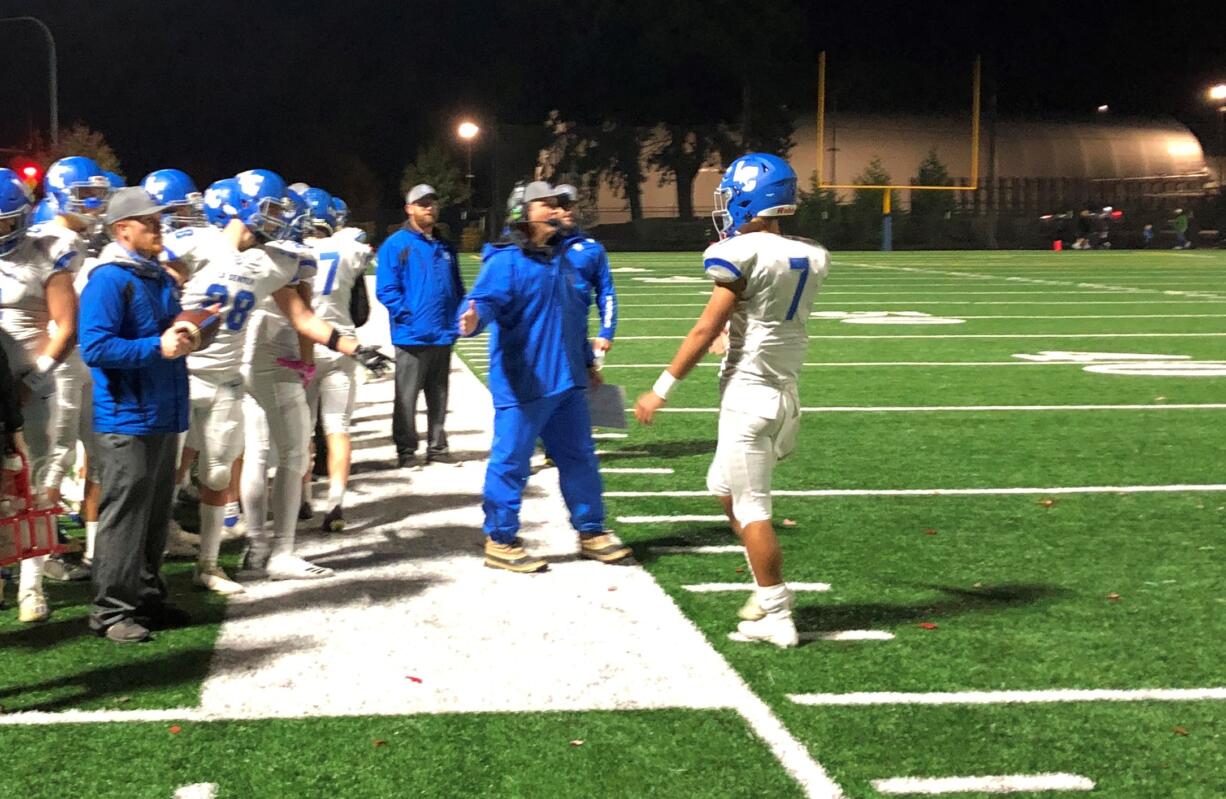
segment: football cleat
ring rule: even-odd
[[[244,587],[230,578],[216,563],[203,566],[198,565],[195,569],[193,575],[193,584],[219,594],[226,595],[241,593],[245,591]]]
[[[741,642],[764,642],[771,643],[781,648],[789,648],[797,646],[799,638],[790,609],[781,609],[764,615],[761,619],[754,621],[741,621],[738,625],[737,631],[728,635],[731,640]]]
[[[322,532],[333,533],[337,533],[342,532],[345,528],[346,524],[341,506],[337,505],[332,508],[325,516],[321,528]]]
[[[318,566],[294,555],[288,554],[278,554],[268,560],[267,572],[270,580],[303,580],[328,578],[334,576],[334,571],[325,567]]]
[[[19,621],[23,623],[32,623],[44,621],[49,617],[50,613],[47,601],[41,590],[30,590],[22,594],[19,598]]]

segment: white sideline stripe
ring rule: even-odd
[[[1090,364],[1065,361],[1029,361],[1015,360],[1013,361],[944,361],[940,362],[910,361],[807,362],[802,364],[803,367],[907,367],[911,366],[928,367],[985,367],[1008,366],[1078,366],[1083,367]],[[662,363],[658,364],[606,364],[603,369],[666,368],[671,364]],[[720,368],[721,362],[700,362],[695,366],[706,368]],[[1111,362],[1098,362],[1104,364]]]
[[[721,515],[676,515],[654,516],[638,516],[630,515],[616,517],[617,522],[623,524],[647,524],[681,522],[726,522],[728,517]],[[615,492],[605,492],[604,497],[613,496]],[[704,492],[703,496],[710,496]]]
[[[868,630],[843,630],[822,633],[808,632],[802,632],[798,635],[801,641],[821,640],[834,642],[851,641],[886,641],[895,639],[895,634],[886,631]]]
[[[755,589],[756,585],[752,583],[703,583],[699,584],[682,585],[683,589],[690,592],[702,593],[749,591]],[[830,590],[830,584],[820,583],[789,582],[787,587],[796,592],[826,592]]]
[[[1043,319],[1068,320],[1160,319],[1201,318],[1226,318],[1226,314],[1209,314],[1132,314],[1110,315],[1070,315],[1058,314],[1036,315],[959,315],[959,318],[966,320],[1037,320]],[[619,322],[632,321],[695,321],[696,317],[689,316],[685,317],[619,317]],[[917,322],[922,323],[924,318],[920,317]],[[826,321],[842,321],[828,318]]]
[[[629,435],[625,433],[594,433],[591,437],[595,440],[607,440],[624,439]]]
[[[947,412],[1041,412],[1064,411],[1118,411],[1161,410],[1217,410],[1226,409],[1226,403],[1170,403],[1165,404],[1071,405],[1016,405],[950,406],[849,406],[801,407],[802,413],[894,413]],[[656,412],[675,413],[717,413],[719,408],[661,408]]]
[[[633,456],[648,455],[649,453],[644,450],[609,450],[597,449],[594,454],[598,456],[619,456],[617,455]]]
[[[821,296],[844,295],[842,296],[863,295],[900,296],[931,294],[946,296],[1003,295],[1029,295],[1058,296],[1073,295],[1130,293],[1138,291],[1150,291],[1145,289],[1123,288],[1114,289],[1049,291],[1039,290],[960,291],[910,291],[906,289],[887,291],[839,291],[821,292]]]
[[[178,788],[173,795],[172,799],[214,799],[217,795],[217,785],[214,783],[196,783]]]
[[[1017,334],[900,334],[862,335],[858,334],[842,335],[810,335],[808,340],[887,340],[910,339],[1059,339],[1070,338],[1074,339],[1091,338],[1183,338],[1226,337],[1226,332],[1178,332],[1166,333],[1136,332],[1132,333],[1105,332],[1101,333],[1039,333]],[[680,340],[686,337],[682,335],[648,335],[644,336],[618,336],[616,340]]]
[[[893,301],[844,301],[837,303],[842,306],[853,305],[909,305],[913,306],[946,305],[986,305],[990,306],[1005,305],[1142,305],[1189,304],[1219,304],[1226,301],[1221,299],[1202,299],[1189,300],[1115,300],[1043,301],[1019,300],[969,301],[956,300],[946,301],[937,300]]]
[[[52,712],[38,711],[29,711],[0,714],[0,726],[27,726],[57,724],[88,724],[113,722],[206,721],[217,720],[222,717],[215,717],[197,708],[172,708],[124,711],[110,710],[69,710]]]
[[[917,777],[898,777],[871,781],[872,787],[880,793],[895,795],[934,795],[975,792],[994,793],[1009,793],[1059,791],[1087,791],[1095,789],[1095,782],[1083,776],[1066,773],[1043,773],[1030,775],[1007,775],[931,778]]]
[[[1226,492],[1226,484],[1173,484],[1167,485],[1044,487],[972,488],[894,489],[856,489],[772,490],[772,496],[811,497],[928,496],[1030,495],[1043,494],[1067,495],[1086,494],[1179,493]],[[615,498],[657,497],[711,497],[710,491],[678,490],[674,491],[606,491],[603,496]],[[704,517],[698,516],[662,516],[658,517],[618,517],[618,522],[633,523],[651,523],[655,521],[679,521],[724,520],[721,516]]]
[[[651,547],[650,552],[657,554],[743,554],[745,549],[739,545],[712,545],[710,546],[665,546]]]
[[[668,467],[648,468],[641,468],[601,467],[601,473],[616,474],[673,474],[674,470]]]
[[[900,692],[865,692],[838,694],[800,694],[788,695],[788,699],[796,704],[816,706],[919,705],[965,705],[1031,704],[1112,701],[1120,702],[1139,701],[1191,701],[1226,700],[1226,687],[1188,689],[1069,689],[916,693]]]

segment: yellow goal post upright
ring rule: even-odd
[[[981,57],[976,56],[972,70],[972,80],[970,172],[969,185],[963,186],[900,184],[883,185],[877,184],[828,184],[824,182],[825,146],[826,66],[826,51],[820,51],[818,63],[817,133],[816,189],[849,190],[880,189],[883,195],[882,209],[883,219],[882,251],[892,251],[892,221],[891,190],[952,191],[977,191],[979,181],[979,151],[981,116]]]

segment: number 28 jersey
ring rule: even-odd
[[[809,240],[782,236],[766,232],[755,232],[735,236],[712,245],[704,252],[704,267],[708,276],[718,283],[727,284],[744,278],[746,284],[736,304],[729,326],[729,342],[720,371],[721,386],[730,380],[788,388],[795,385],[807,351],[808,341],[806,326],[814,300],[829,269],[829,254],[824,248]]]
[[[247,329],[258,306],[280,288],[297,282],[299,265],[296,259],[286,258],[252,257],[252,251],[241,253],[227,243],[228,251],[204,228],[192,230],[205,234],[200,238],[209,241],[208,256],[198,265],[192,262],[189,248],[182,246],[174,251],[179,259],[188,262],[193,274],[183,289],[181,305],[187,309],[221,304],[217,336],[209,347],[188,357],[187,366],[192,374],[221,384],[239,378]]]

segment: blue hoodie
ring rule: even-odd
[[[520,240],[488,245],[483,249],[483,265],[471,291],[460,306],[463,313],[473,301],[480,318],[474,336],[491,324],[489,382],[495,408],[512,407],[588,385],[587,371],[594,359],[586,331],[588,307],[587,290],[575,268],[562,255],[562,248],[535,249]]]
[[[587,236],[577,228],[565,231],[562,247],[566,257],[574,266],[584,284],[583,289],[585,299],[589,301],[593,292],[596,296],[600,325],[597,337],[613,341],[617,324],[617,299],[606,250],[599,242]]]
[[[117,243],[110,243],[99,256],[100,265],[93,270],[81,294],[79,326],[79,346],[84,363],[92,368],[94,384],[94,428],[95,432],[140,435],[179,433],[188,428],[189,395],[186,359],[165,360],[161,353],[160,337],[181,310],[176,283],[156,261],[131,254]]]
[[[464,290],[456,254],[450,244],[405,227],[388,238],[378,250],[376,272],[376,297],[388,309],[392,343],[399,346],[452,345],[458,336],[455,319]]]

